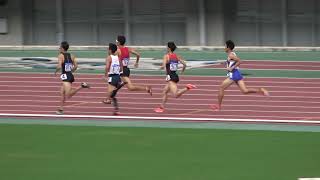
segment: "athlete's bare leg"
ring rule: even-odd
[[[60,90],[61,97],[60,106],[57,112],[58,115],[58,112],[63,113],[63,108],[65,101],[65,90],[63,84],[61,87],[61,92]]]
[[[168,94],[170,90],[169,83],[168,83],[163,90],[162,105],[161,103],[160,108],[164,109],[166,103],[168,99]]]
[[[180,91],[177,87],[177,83],[173,82],[174,81],[169,81],[165,87],[163,91],[162,105],[161,103],[160,108],[156,108],[155,111],[156,112],[160,113],[164,111],[164,108],[166,103],[168,99],[168,93],[171,92],[174,97],[177,98],[181,97],[182,95],[191,89],[196,88],[194,85],[190,84],[187,85],[186,88],[180,89]]]
[[[228,78],[225,80],[224,80],[219,89],[218,101],[218,105],[212,105],[212,108],[215,110],[220,110],[222,106],[222,102],[224,97],[224,92],[228,87],[234,83],[234,81]],[[244,80],[241,80],[237,82],[237,84],[243,94],[258,93],[260,93],[266,96],[269,96],[269,92],[266,89],[262,88],[259,89],[247,88],[245,84]]]
[[[67,82],[63,82],[63,84],[65,92],[65,97],[69,99],[75,95],[76,93],[82,89],[82,86],[78,86],[77,88],[72,88],[72,87],[71,83]]]
[[[151,87],[150,86],[134,85],[131,81],[129,77],[121,77],[123,82],[127,83],[126,85],[128,90],[131,91],[145,91],[151,95],[152,95]]]
[[[212,105],[213,110],[217,111],[221,109],[224,96],[225,93],[224,92],[226,89],[234,83],[234,81],[229,78],[228,78],[224,80],[220,86],[218,96],[218,104],[216,105]]]
[[[152,87],[150,86],[132,85],[134,84],[132,83],[129,77],[121,77],[123,83],[116,88],[115,90],[118,91],[124,86],[127,85],[127,89],[130,91],[145,91],[151,95],[152,97]],[[111,99],[109,98],[109,94],[106,99],[102,101],[102,102],[106,104],[110,104],[111,103]]]
[[[177,85],[175,82],[169,81],[169,87],[172,94],[175,98],[179,98],[180,97],[189,90],[187,87],[186,87],[182,89],[178,90]]]
[[[269,96],[269,92],[264,88],[255,89],[251,88],[247,88],[245,83],[244,80],[239,80],[237,84],[243,94],[258,93],[260,93],[266,96]]]
[[[79,87],[75,88],[72,88],[72,84],[69,82],[63,82],[62,85],[60,93],[61,93],[61,99],[60,106],[57,112],[57,114],[63,114],[64,106],[66,99],[70,99],[72,97],[79,91],[84,88],[89,88],[89,87],[86,83],[82,83]]]
[[[113,115],[118,115],[119,113],[119,109],[118,102],[116,96],[117,92],[116,90],[117,88],[115,86],[108,84],[108,89],[109,99],[111,100],[114,107],[114,110]]]

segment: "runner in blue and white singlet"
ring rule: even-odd
[[[118,88],[120,85],[121,87],[121,79],[120,74],[123,70],[122,62],[120,60],[118,56],[117,54],[116,56],[117,49],[117,45],[110,43],[109,45],[109,49],[108,51],[109,55],[106,60],[106,63],[105,76],[108,80],[108,97],[112,102],[113,107],[114,105],[114,110],[113,115],[119,115],[119,109],[118,102],[116,96],[119,89]]]
[[[117,55],[112,55],[112,54],[110,55],[111,61],[109,64],[108,71],[108,83],[113,86],[118,87],[120,85],[121,81],[120,75],[121,69],[119,58]]]
[[[147,85],[139,85],[135,84],[131,81],[130,74],[130,69],[129,64],[131,60],[131,55],[135,55],[136,56],[136,60],[134,66],[136,68],[138,68],[139,63],[140,59],[140,55],[135,49],[128,47],[125,45],[126,41],[126,37],[124,36],[119,35],[116,40],[118,48],[117,53],[119,57],[119,59],[123,66],[123,70],[121,73],[121,81],[123,82],[119,87],[118,85],[117,90],[120,90],[124,85],[130,91],[144,91],[151,95],[152,97],[152,87]],[[108,97],[102,101],[102,102],[106,104],[110,104],[112,100]]]
[[[219,111],[221,108],[224,95],[224,91],[230,86],[235,83],[237,84],[243,94],[255,93],[259,93],[266,96],[269,96],[269,92],[264,88],[253,89],[251,88],[247,88],[242,75],[240,71],[239,66],[241,64],[241,60],[240,59],[233,50],[234,50],[235,45],[233,41],[229,40],[227,40],[225,46],[225,51],[228,55],[226,63],[226,67],[227,73],[228,78],[223,81],[219,89],[218,102],[218,104],[212,105],[211,104],[211,108],[215,111]]]
[[[239,66],[236,66],[237,63],[238,62],[230,58],[230,56],[228,56],[227,59],[226,64],[227,68],[233,69],[232,71],[228,71],[228,72],[227,76],[232,80],[236,82],[238,82],[238,81],[243,79],[243,77],[240,71]],[[229,53],[236,57],[236,53],[232,51],[232,52]]]

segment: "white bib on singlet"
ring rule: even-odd
[[[121,70],[120,66],[119,57],[117,56],[111,55],[112,60],[109,70],[108,74],[120,74],[120,68]]]

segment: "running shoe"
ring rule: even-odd
[[[195,89],[197,87],[195,85],[191,84],[187,84],[186,87],[188,90]]]
[[[160,107],[157,108],[156,109],[155,107],[154,112],[159,113],[163,113],[164,112],[164,108]]]
[[[82,82],[81,85],[82,88],[90,88],[90,85],[84,82]]]

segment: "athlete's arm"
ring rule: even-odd
[[[168,61],[168,56],[166,55],[164,55],[163,60],[163,62],[160,68],[161,70],[164,69]]]
[[[241,64],[241,62],[240,58],[233,54],[230,54],[229,57],[229,59],[233,59],[231,60],[236,61],[236,64],[232,67],[227,68],[228,71],[232,71]]]
[[[120,60],[120,56],[118,56],[120,67],[120,74],[124,73],[123,72],[123,62],[124,61]]]
[[[106,59],[106,64],[105,73],[105,77],[109,76],[108,75],[108,73],[110,69],[112,59],[111,56],[108,56]]]
[[[58,63],[54,74],[56,75],[58,71],[59,72],[61,69],[61,67],[64,60],[64,56],[61,54],[59,54],[58,59]]]
[[[140,57],[141,57],[139,52],[138,52],[134,49],[133,48],[129,48],[129,51],[130,53],[135,55],[136,57],[136,61],[134,67],[137,68],[139,64]]]
[[[77,70],[78,66],[77,60],[76,59],[74,55],[73,54],[71,58],[73,62],[73,67],[72,72],[75,72]]]
[[[183,68],[181,72],[183,73],[185,70],[187,66],[185,61],[181,56],[177,56],[178,59],[183,66]]]
[[[118,47],[117,52],[117,54],[120,59],[121,56],[121,51]]]

